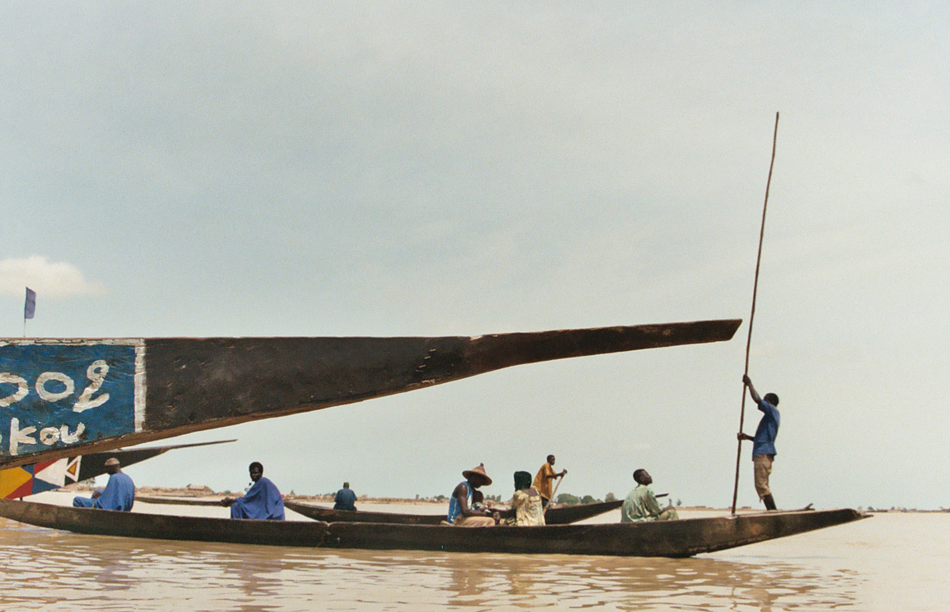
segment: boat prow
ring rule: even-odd
[[[620,352],[731,340],[741,320],[706,321],[474,336],[370,338],[365,337],[277,338],[0,339],[0,467],[14,467],[111,449],[246,422],[327,408],[429,387],[517,365]]]
[[[244,520],[147,514],[77,508],[0,499],[0,516],[27,524],[85,534],[142,538],[306,547],[457,552],[492,552],[518,554],[568,554],[655,557],[684,557],[727,549],[856,521],[869,515],[850,509],[759,513],[726,517],[696,518],[659,522],[467,529],[448,526],[342,522]]]

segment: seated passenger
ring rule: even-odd
[[[349,482],[344,482],[343,487],[336,493],[333,510],[356,511],[355,502],[357,498],[356,494],[349,487]]]
[[[285,520],[285,511],[282,496],[276,486],[268,479],[263,476],[263,466],[258,462],[252,462],[249,467],[250,478],[254,483],[243,497],[235,498],[227,497],[221,500],[222,505],[231,507],[231,518],[242,519],[260,519]]]
[[[458,484],[454,490],[450,499],[447,522],[453,526],[472,527],[488,527],[497,524],[499,517],[498,513],[493,513],[489,510],[476,509],[472,507],[472,498],[477,489],[483,486],[489,486],[492,482],[491,478],[487,475],[483,463],[471,470],[466,470],[462,473],[466,480]]]
[[[509,514],[514,513],[507,520],[507,525],[518,526],[545,526],[543,499],[537,489],[532,486],[532,479],[529,472],[519,471],[514,473],[514,483],[515,491],[511,501]]]
[[[110,476],[105,489],[101,491],[95,490],[90,498],[80,497],[75,497],[73,501],[73,507],[94,508],[129,512],[134,504],[134,484],[131,478],[120,470],[120,461],[114,457],[105,461],[105,467]]]
[[[659,506],[657,499],[649,485],[653,482],[652,478],[645,469],[639,469],[634,472],[633,477],[638,484],[636,488],[630,492],[621,507],[621,522],[665,521],[678,519],[677,513],[671,502],[669,507],[664,509]]]

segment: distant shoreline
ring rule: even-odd
[[[136,495],[147,496],[192,499],[218,499],[228,496],[240,495],[244,493],[229,491],[217,492],[206,486],[190,485],[185,487],[162,487],[136,486]],[[434,505],[447,504],[448,499],[424,498],[412,498],[364,497],[360,496],[359,501],[364,503],[417,505],[428,504]],[[333,502],[335,494],[314,495],[284,494],[285,499],[306,502]],[[61,490],[80,493],[92,491],[95,487],[82,483],[75,483],[62,488]]]

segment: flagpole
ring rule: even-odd
[[[24,318],[23,337],[26,338],[26,329],[27,319],[33,318],[35,313],[35,306],[36,296],[35,292],[28,287],[26,287],[26,293],[24,305]]]

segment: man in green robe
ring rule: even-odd
[[[629,493],[621,507],[621,522],[661,521],[678,519],[678,515],[672,503],[666,508],[661,508],[654,493],[649,487],[653,480],[646,470],[641,468],[633,472],[633,478],[639,485]]]

